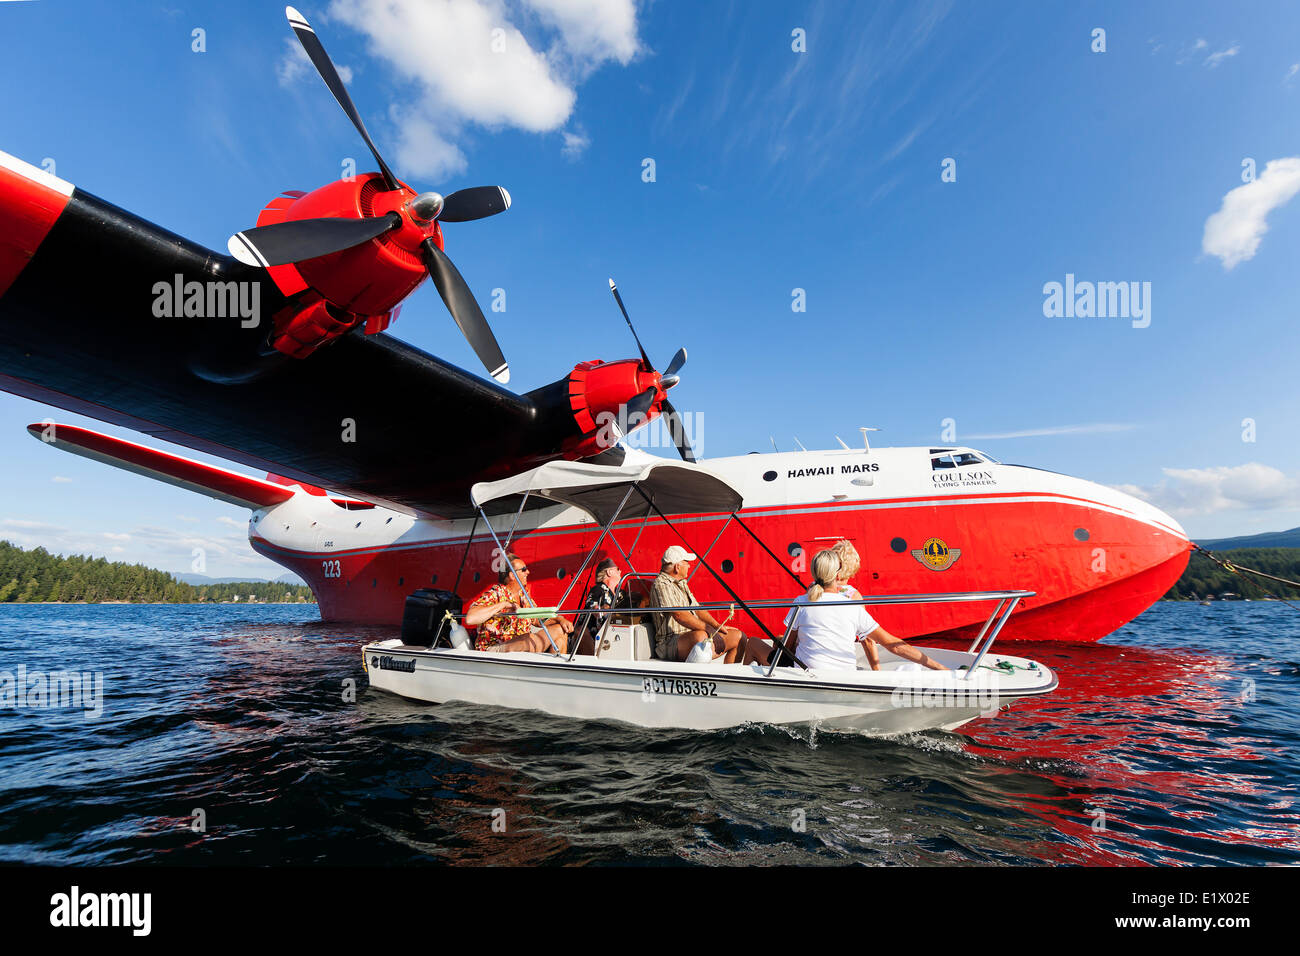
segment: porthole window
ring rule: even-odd
[[[378,582],[377,578],[372,580],[372,587],[377,587]]]
[[[890,543],[891,550],[897,553],[904,553],[907,549],[907,544],[904,538],[898,537],[894,537]]]
[[[361,523],[359,520],[354,527],[359,529],[361,525]]]
[[[797,542],[791,542],[787,548],[788,554],[792,557],[799,555],[803,550],[801,545]]]
[[[473,576],[473,581],[476,583],[480,581],[481,576],[480,572],[476,571]]]
[[[763,476],[763,481],[770,482],[775,480],[777,476],[777,471],[766,471]]]
[[[405,586],[404,585],[404,577],[399,577],[399,587]]]
[[[1090,534],[1088,530],[1083,528],[1076,528],[1074,531],[1074,537],[1081,542],[1087,542],[1090,538]]]
[[[731,573],[734,569],[734,563],[730,560],[723,560],[721,563],[721,570],[725,573]]]
[[[431,576],[430,583],[432,585],[436,585],[438,578],[438,574],[434,574]]]
[[[559,567],[556,572],[556,576],[558,580],[562,580],[566,576],[567,572],[564,567]]]

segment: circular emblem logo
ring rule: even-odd
[[[913,557],[928,568],[935,571],[944,571],[953,565],[961,555],[961,550],[949,547],[943,539],[937,537],[933,537],[926,540],[922,548],[912,550]]]

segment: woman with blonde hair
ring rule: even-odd
[[[821,551],[814,558],[812,564],[814,583],[808,590],[805,603],[792,610],[800,660],[811,670],[856,669],[855,643],[860,640],[869,640],[879,644],[898,656],[934,670],[947,670],[924,653],[889,633],[868,614],[864,606],[844,603],[853,599],[844,594],[847,580],[857,569],[851,562],[846,568],[844,551],[833,548]],[[879,669],[878,661],[872,661],[872,670]],[[852,557],[857,558],[856,550],[851,550]]]

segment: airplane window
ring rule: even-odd
[[[983,461],[979,455],[971,453],[962,453],[955,456],[957,466],[964,466],[978,464]]]
[[[957,467],[951,455],[946,455],[941,457],[932,458],[932,470],[947,469]]]

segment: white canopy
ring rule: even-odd
[[[634,482],[665,515],[718,512],[729,513],[740,508],[743,502],[741,494],[726,480],[698,465],[666,461],[612,466],[570,461],[554,461],[498,481],[476,483],[471,490],[471,501],[480,508],[490,502],[527,493],[582,509],[604,526],[617,514],[621,518],[639,518],[653,512],[645,498],[633,490],[620,512],[619,505]]]

